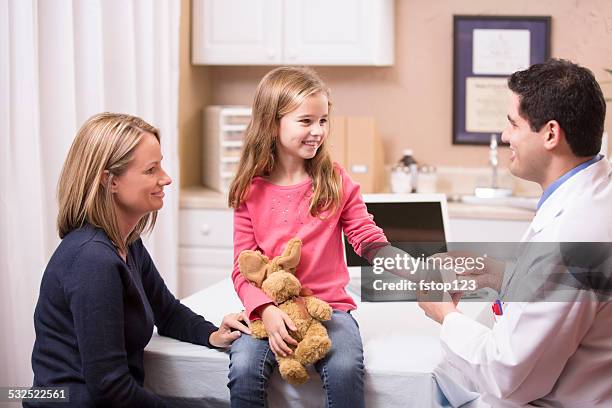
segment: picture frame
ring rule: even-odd
[[[497,16],[453,15],[453,112],[452,143],[459,145],[489,145],[492,134],[496,134],[498,143],[501,143],[501,132],[505,128],[507,102],[508,98],[507,79],[513,72],[525,69],[533,64],[545,61],[550,55],[550,16]]]

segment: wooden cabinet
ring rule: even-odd
[[[185,297],[230,276],[233,268],[233,211],[224,209],[180,209],[179,214],[179,251],[180,297]]]
[[[282,13],[281,0],[192,0],[192,64],[227,65],[240,65],[244,64],[261,65],[272,65],[281,63],[281,57],[282,39],[280,34],[282,30]]]
[[[276,65],[280,64],[301,65],[392,65],[394,61],[394,0],[193,0],[192,64],[223,65]]]

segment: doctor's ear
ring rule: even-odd
[[[563,130],[559,124],[556,120],[551,120],[545,124],[543,128],[544,134],[544,148],[547,150],[551,150],[558,146],[565,135]]]
[[[112,194],[113,193],[116,192],[117,187],[114,175],[109,172],[109,170],[104,170],[101,177],[100,182],[100,183],[104,188],[108,188]]]

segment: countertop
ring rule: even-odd
[[[449,216],[452,220],[456,218],[463,219],[483,219],[496,220],[519,221],[531,221],[535,213],[534,211],[506,206],[495,206],[470,204],[448,201],[448,208]],[[181,189],[180,195],[180,209],[228,209],[227,202],[227,195],[219,192],[202,187],[189,187]]]

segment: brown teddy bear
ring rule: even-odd
[[[279,308],[289,316],[295,325],[297,331],[289,331],[290,335],[298,342],[297,346],[288,345],[295,351],[287,357],[276,356],[282,378],[294,385],[305,383],[309,377],[304,366],[314,363],[324,357],[331,347],[331,342],[326,329],[319,321],[331,320],[332,310],[329,304],[313,296],[311,291],[302,288],[300,282],[295,276],[295,271],[300,259],[302,241],[295,237],[288,242],[283,254],[271,260],[257,251],[246,250],[240,253],[238,260],[240,272],[252,284],[262,289],[276,304]],[[254,337],[262,339],[268,337],[262,320],[251,321],[251,332]]]

